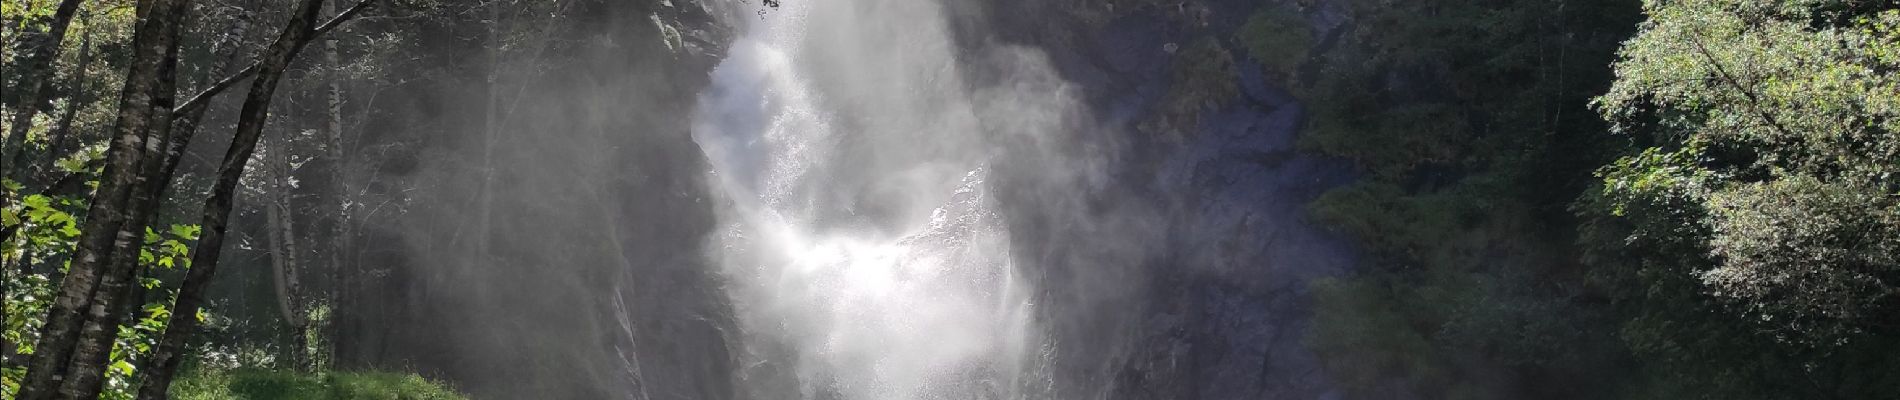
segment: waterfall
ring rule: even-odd
[[[929,0],[799,0],[752,20],[713,74],[713,86],[701,95],[693,135],[713,167],[707,177],[724,204],[712,247],[746,335],[741,383],[759,397],[869,399],[952,399],[1040,397],[1031,392],[1050,379],[1040,369],[1048,357],[1032,321],[1031,291],[1010,255],[1009,238],[989,191],[992,159],[1002,152],[999,138],[1047,131],[1070,104],[1062,92],[1022,81],[1049,83],[1053,76],[1044,63],[1005,57],[1023,78],[984,87],[971,87],[962,76],[943,8]]]

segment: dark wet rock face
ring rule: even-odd
[[[1036,287],[1036,321],[1046,336],[1051,399],[1299,399],[1336,398],[1312,353],[1302,345],[1310,320],[1310,281],[1342,272],[1355,258],[1349,247],[1305,218],[1305,203],[1354,177],[1345,164],[1300,153],[1295,147],[1304,112],[1267,66],[1240,48],[1235,33],[1255,12],[1296,12],[1315,27],[1312,37],[1323,37],[1338,18],[1314,5],[1246,0],[994,1],[949,5],[970,48],[997,41],[1039,48],[1081,95],[1090,121],[1074,140],[1109,153],[1094,166],[1105,170],[1063,196],[1048,196],[1051,182],[1073,182],[1054,173],[1074,166],[1056,160],[998,157],[994,188],[1019,266]],[[420,199],[434,205],[393,222],[409,253],[388,259],[387,283],[366,290],[364,315],[339,353],[344,365],[415,367],[484,398],[739,398],[738,335],[729,300],[707,258],[714,206],[704,176],[707,163],[690,137],[691,110],[732,35],[703,0],[595,1],[560,41],[600,45],[571,50],[563,67],[533,77],[517,121],[490,153],[498,166],[487,184],[478,167],[440,161],[473,159],[485,151],[476,139],[426,150],[415,180],[432,183]],[[479,138],[481,121],[457,113],[480,110],[480,97],[448,93],[441,123]],[[443,235],[484,213],[494,216],[488,236]],[[527,172],[510,172],[509,163],[539,163]],[[493,184],[488,209],[473,200]]]
[[[1345,271],[1355,257],[1344,241],[1313,225],[1304,215],[1305,204],[1326,190],[1354,178],[1347,164],[1302,153],[1295,148],[1304,112],[1264,63],[1251,57],[1236,41],[1237,30],[1256,12],[1290,12],[1311,23],[1317,38],[1338,21],[1335,13],[1310,4],[1220,0],[1179,2],[989,2],[995,36],[1045,49],[1067,79],[1081,86],[1100,126],[1118,142],[1113,188],[1089,192],[1104,205],[1100,214],[1134,214],[1145,222],[1126,225],[1160,232],[1141,236],[1161,243],[1143,250],[1139,265],[1121,272],[1097,262],[1115,257],[1078,257],[1074,254],[1103,253],[1085,241],[1039,239],[1037,226],[1064,224],[1048,220],[1063,206],[1021,197],[1013,201],[1018,245],[1042,255],[1025,264],[1041,266],[1044,315],[1056,343],[1058,391],[1068,397],[1215,399],[1307,399],[1336,397],[1313,354],[1302,345],[1311,317],[1310,281]],[[1091,274],[1124,274],[1143,278],[1130,294],[1091,296],[1098,289],[1077,278]],[[1045,235],[1107,235],[1130,236],[1128,232],[1071,231]]]

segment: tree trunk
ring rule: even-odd
[[[295,232],[290,179],[292,173],[289,140],[285,138],[267,152],[270,164],[267,170],[272,181],[271,191],[263,196],[267,216],[273,272],[273,286],[280,313],[287,326],[289,349],[285,354],[294,369],[303,370],[307,367],[307,320],[298,297],[301,293],[298,277],[298,251],[296,247],[297,236]]]
[[[68,368],[70,372],[60,390],[62,399],[97,399],[102,391],[104,374],[127,308],[136,309],[138,305],[129,303],[138,301],[144,293],[138,281],[140,277],[140,254],[143,248],[146,228],[157,213],[160,202],[158,197],[168,180],[159,175],[164,164],[160,146],[171,137],[176,82],[177,44],[171,45],[162,64],[153,105],[150,133],[146,137],[139,175],[135,180],[134,189],[126,205],[127,218],[116,237],[106,273],[95,290]],[[189,8],[181,7],[174,13],[182,14]],[[180,17],[174,16],[174,21],[181,21]],[[174,39],[178,36],[174,25]]]
[[[134,38],[133,57],[123,89],[113,138],[106,157],[108,162],[97,191],[90,206],[74,258],[49,311],[18,398],[24,400],[40,400],[51,396],[67,374],[65,369],[80,338],[79,331],[85,320],[82,315],[102,282],[102,266],[108,266],[118,243],[142,238],[126,238],[121,235],[128,216],[127,204],[135,190],[147,139],[154,121],[155,102],[161,94],[161,73],[170,71],[166,64],[178,38],[177,21],[191,0],[151,0]]]
[[[159,176],[164,177],[167,188],[180,162],[182,154],[199,128],[199,124],[208,109],[209,100],[248,73],[241,73],[210,85],[185,103],[175,109],[171,136],[164,145],[163,154],[164,158],[162,170]],[[233,52],[248,31],[249,26],[248,19],[241,18],[212,45],[212,54],[224,54]],[[238,56],[234,55],[219,60],[212,66],[209,76],[216,77],[225,75]],[[245,71],[254,71],[254,65]],[[164,193],[161,187],[160,196]]]
[[[71,98],[53,129],[53,136],[45,159],[39,161],[44,165],[50,166],[68,151],[71,128],[77,117],[77,111],[87,102],[81,100],[85,95],[86,81],[85,72],[89,67],[93,59],[92,42],[92,31],[88,29],[82,41],[79,65],[73,77]],[[40,193],[51,195],[60,192],[62,178],[55,178],[51,168],[36,175],[29,172],[23,173],[18,177],[21,183],[29,187],[38,187],[37,183],[47,183]],[[32,266],[27,263],[31,258],[24,254],[17,259],[6,259],[0,269],[9,272],[15,271],[30,272]],[[19,226],[0,227],[0,242],[11,241]],[[22,160],[21,163],[30,163],[34,160]],[[16,268],[14,261],[19,263]]]
[[[83,0],[62,0],[55,12],[48,30],[34,40],[21,42],[32,47],[22,51],[26,57],[18,68],[22,73],[18,80],[21,97],[16,105],[11,127],[8,131],[3,154],[5,158],[0,164],[0,170],[12,176],[25,171],[18,164],[23,162],[26,134],[36,113],[47,105],[48,101],[41,96],[51,87],[51,66],[56,63],[61,51],[61,44],[71,22]]]
[[[90,66],[93,59],[92,42],[92,30],[87,30],[83,37],[80,52],[80,59],[77,70],[73,74],[72,100],[68,102],[53,130],[52,137],[45,159],[39,162],[43,165],[51,165],[69,151],[71,128],[77,116],[77,112],[86,102],[81,100],[85,97],[86,81],[85,72]],[[19,161],[24,163],[32,161]]]
[[[169,386],[182,360],[181,355],[188,338],[196,328],[196,315],[203,304],[205,292],[218,266],[237,184],[262,132],[274,91],[289,63],[314,35],[335,26],[370,6],[371,0],[362,1],[320,28],[312,29],[323,0],[305,0],[284,30],[258,62],[255,79],[241,109],[235,135],[222,161],[210,197],[206,199],[201,218],[201,237],[192,250],[192,265],[180,290],[165,332],[148,360],[137,398],[143,400],[167,398]]]
[[[333,363],[338,359],[343,315],[346,309],[342,303],[348,296],[350,275],[344,268],[342,255],[346,250],[344,237],[349,234],[347,227],[349,216],[350,190],[344,170],[347,154],[343,147],[342,130],[342,66],[335,36],[326,37],[324,45],[324,60],[330,69],[327,98],[328,114],[326,119],[328,156],[330,163],[330,175],[335,203],[328,255],[329,290],[326,297],[330,310],[328,324],[325,328],[329,352],[326,358]],[[325,14],[335,13],[335,2],[325,2]]]
[[[487,10],[489,14],[488,35],[489,67],[486,79],[486,107],[482,156],[481,179],[478,185],[476,213],[476,225],[467,249],[463,250],[468,257],[459,270],[465,270],[478,263],[490,260],[488,256],[492,215],[490,211],[493,203],[492,186],[494,175],[494,164],[493,155],[499,131],[501,106],[499,94],[499,82],[501,59],[500,13],[501,2],[491,2]]]

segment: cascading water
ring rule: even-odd
[[[693,134],[713,166],[709,179],[726,202],[714,246],[747,339],[742,384],[760,397],[870,399],[1025,398],[1047,385],[1045,348],[1031,322],[1030,290],[1013,265],[1007,232],[986,189],[997,135],[1017,135],[1045,128],[1061,93],[1029,85],[970,88],[960,76],[943,9],[929,0],[800,0],[753,22],[715,71],[713,87],[702,96]],[[1054,76],[1038,63],[1034,77]]]

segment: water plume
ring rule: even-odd
[[[1045,84],[1058,81],[1045,63],[1030,56],[1008,58],[1006,74],[1021,76],[976,88],[965,80],[942,6],[930,1],[823,0],[790,2],[766,18],[753,20],[713,74],[713,86],[702,96],[693,134],[711,163],[710,185],[726,205],[718,212],[721,228],[713,236],[713,257],[726,277],[746,340],[741,380],[758,397],[875,399],[1025,398],[1048,384],[1046,346],[1033,322],[1032,291],[1010,251],[1010,237],[990,190],[994,158],[1006,153],[1001,144],[1040,143],[1023,138],[1058,132],[1074,101]]]

